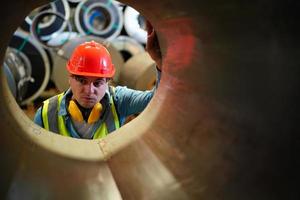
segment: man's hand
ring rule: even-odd
[[[156,33],[154,29],[148,20],[146,22],[147,35],[147,40],[146,49],[149,54],[156,63],[158,69],[161,70],[162,60],[162,56],[161,52],[160,47]]]

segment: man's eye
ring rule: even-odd
[[[93,82],[93,85],[96,87],[100,87],[98,86],[102,85],[102,81],[95,81],[97,82]]]
[[[79,77],[76,77],[76,79],[79,83],[84,85],[85,84],[88,82],[84,79]]]
[[[106,82],[106,80],[104,79],[100,79],[102,80],[97,80],[94,82],[93,83],[94,86],[96,87],[100,87],[100,86],[105,84]]]
[[[88,82],[84,79],[80,79],[80,83],[84,85]]]

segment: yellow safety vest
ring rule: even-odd
[[[45,100],[42,109],[42,117],[44,125],[44,127],[46,130],[58,133],[62,135],[71,137],[71,135],[66,126],[64,116],[58,114],[61,102],[64,94],[62,93],[60,94],[55,96],[50,98],[50,99]],[[116,110],[113,99],[113,95],[110,95],[110,109],[107,109],[106,113],[104,115],[104,123],[101,124],[95,132],[93,138],[94,139],[96,139],[104,137],[109,133],[119,128],[120,124],[118,116]]]

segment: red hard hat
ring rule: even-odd
[[[115,70],[114,66],[112,63],[110,55],[107,49],[102,45],[94,41],[89,41],[91,42],[86,42],[77,46],[71,56],[67,64],[67,70],[72,74],[85,76],[102,77],[110,78],[114,76]]]

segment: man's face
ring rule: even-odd
[[[73,94],[73,98],[77,100],[77,101],[82,107],[87,108],[91,108],[104,97],[106,91],[108,87],[108,82],[107,84],[106,78],[91,77],[85,76],[70,75],[69,79],[69,83]]]

